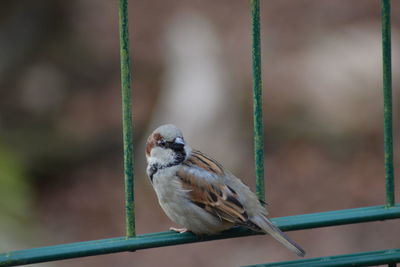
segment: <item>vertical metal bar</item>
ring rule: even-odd
[[[384,106],[384,148],[385,168],[386,190],[386,205],[389,207],[393,206],[395,202],[394,189],[394,177],[393,154],[393,133],[392,110],[392,82],[391,59],[391,4],[390,0],[381,0],[382,37],[382,46],[383,68],[383,84]]]
[[[134,199],[134,183],[133,160],[132,124],[132,109],[131,86],[131,68],[129,44],[128,15],[128,4],[127,0],[119,0],[119,22],[120,44],[121,84],[122,96],[123,136],[124,158],[124,169],[125,191],[126,230],[126,237],[135,237],[135,222]]]
[[[254,129],[254,145],[255,161],[256,183],[256,192],[259,199],[263,201],[265,200],[264,177],[264,150],[262,104],[262,85],[261,68],[260,25],[260,0],[251,0],[252,33],[252,60],[253,82],[253,95]]]

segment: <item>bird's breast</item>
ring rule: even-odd
[[[180,199],[186,197],[186,192],[182,188],[181,184],[178,177],[176,175],[177,167],[173,166],[168,168],[160,168],[153,174],[153,178],[152,180],[154,189],[155,189],[158,198],[160,202],[178,201]]]
[[[191,202],[188,194],[190,191],[183,188],[180,180],[176,173],[179,168],[171,167],[164,169],[160,169],[153,175],[153,185],[157,195],[160,205],[166,214],[171,220],[197,234],[210,234],[217,233],[229,228],[234,224],[222,220],[209,213]]]

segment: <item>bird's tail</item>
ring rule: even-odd
[[[267,218],[263,216],[258,216],[250,219],[252,220],[255,224],[261,228],[261,230],[269,234],[274,237],[274,238],[280,242],[290,250],[297,254],[298,256],[303,257],[304,257],[305,253],[305,251],[297,244],[293,241],[284,233]]]

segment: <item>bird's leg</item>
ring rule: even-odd
[[[180,232],[178,233],[183,233],[188,232],[188,229],[184,228],[180,228],[170,227],[169,230],[171,231]]]

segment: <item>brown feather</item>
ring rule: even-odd
[[[196,205],[222,220],[237,224],[243,224],[248,220],[248,216],[238,198],[237,194],[227,186],[216,182],[211,182],[202,178],[197,177],[192,173],[188,172],[186,168],[182,168],[177,172],[177,176],[181,179],[183,188],[189,192],[188,194],[191,201]],[[204,169],[209,168],[215,168],[221,171],[220,166],[216,164],[209,164],[209,158],[200,156],[204,162]],[[190,158],[195,161],[196,156],[189,158],[188,162],[191,162]]]
[[[186,164],[201,168],[212,173],[214,173],[217,175],[223,175],[224,173],[222,166],[219,163],[203,154],[199,151],[195,150],[193,150],[191,156],[187,159]]]
[[[147,141],[145,149],[146,151],[146,155],[149,156],[150,156],[151,150],[152,150],[155,145],[156,147],[157,142],[162,139],[162,138],[161,134],[157,133],[153,133],[155,134],[150,135]]]

